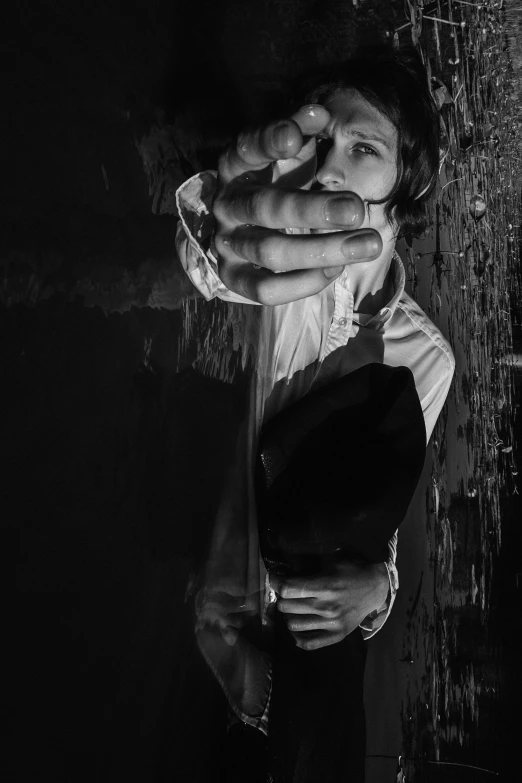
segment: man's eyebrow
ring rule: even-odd
[[[382,136],[367,131],[356,129],[351,128],[349,124],[342,130],[345,135],[354,136],[361,139],[374,141],[380,143],[387,149],[392,152],[391,144],[387,139]]]

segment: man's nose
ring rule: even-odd
[[[344,184],[344,174],[339,160],[339,156],[336,152],[333,145],[328,152],[322,156],[318,153],[318,166],[316,175],[316,179],[325,189],[332,190],[341,190],[345,189]]]

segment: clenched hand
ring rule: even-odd
[[[301,108],[291,119],[271,123],[265,127],[241,134],[238,139],[220,158],[217,194],[213,206],[216,228],[213,247],[218,259],[219,274],[227,288],[247,298],[265,305],[282,304],[312,295],[320,291],[341,273],[346,264],[376,259],[382,251],[382,238],[372,229],[359,229],[364,219],[364,205],[360,197],[351,192],[308,191],[315,175],[316,159],[316,136],[329,124],[330,116],[324,106],[312,105]],[[318,233],[283,234],[284,229],[310,229]]]
[[[337,564],[331,571],[310,578],[270,576],[270,584],[278,596],[277,605],[278,610],[283,613],[286,623],[296,642],[297,646],[305,650],[313,650],[339,642],[359,626],[370,613],[382,608],[387,598],[389,587],[388,571],[385,564],[361,564],[350,561],[346,561]]]

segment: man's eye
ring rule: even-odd
[[[372,155],[377,155],[377,153],[373,148],[366,145],[357,145],[357,146],[354,151],[362,152],[363,154]]]

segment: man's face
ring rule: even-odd
[[[353,191],[360,196],[365,203],[385,197],[393,188],[397,175],[397,156],[398,134],[394,125],[355,90],[351,88],[340,91],[326,101],[325,107],[331,115],[331,121],[318,138],[318,167],[316,179],[322,190],[339,191]],[[391,230],[384,212],[385,204],[371,205],[361,228],[371,227],[386,234]]]

